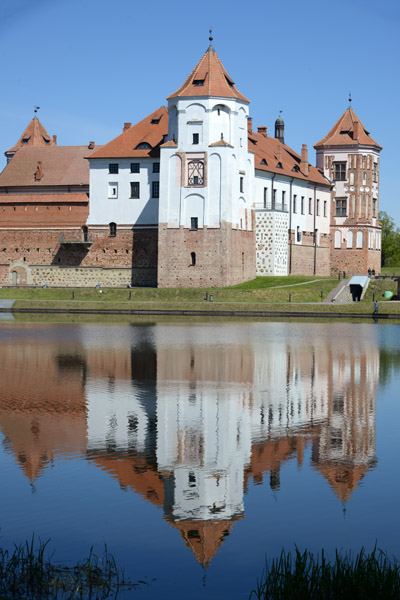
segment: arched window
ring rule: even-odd
[[[336,231],[335,234],[335,248],[341,248],[341,235],[340,231]]]
[[[188,163],[188,185],[192,186],[197,185],[204,185],[204,162],[201,160],[193,160]]]
[[[116,237],[117,231],[117,227],[116,223],[112,222],[109,225],[109,236],[112,237]]]
[[[348,231],[347,240],[347,248],[352,248],[353,246],[353,233],[352,231]]]
[[[195,266],[196,264],[196,254],[195,252],[191,252],[191,265],[189,266]]]
[[[136,149],[151,149],[152,147],[149,143],[145,142],[140,142],[136,147]]]

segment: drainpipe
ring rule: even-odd
[[[313,268],[314,273],[312,274],[316,275],[316,269],[317,249],[317,245],[316,224],[316,190],[317,186],[315,184],[314,189],[314,239],[314,270]]]
[[[292,186],[294,178],[292,176],[290,183],[289,207],[289,229],[288,234],[289,256],[289,264],[288,275],[292,274],[291,273],[292,265],[292,243],[290,238],[291,234],[292,218]]]

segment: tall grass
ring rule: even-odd
[[[48,556],[48,541],[36,543],[33,535],[31,540],[15,547],[12,552],[0,548],[0,600],[65,600],[80,599],[103,600],[110,598],[116,598],[122,589],[132,589],[138,585],[126,580],[121,569],[117,566],[114,558],[108,551],[106,545],[101,556],[95,554],[92,547],[88,557],[72,566],[63,566],[52,562],[53,555]]]
[[[334,561],[330,561],[326,553],[322,550],[321,555],[315,555],[306,550],[302,553],[296,546],[294,552],[282,550],[281,554],[277,559],[267,560],[265,570],[255,588],[250,595],[250,599],[267,600],[400,600],[400,566],[396,559],[390,559],[388,555],[376,547],[368,554],[363,547],[358,554],[343,553],[336,550]]]

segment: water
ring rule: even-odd
[[[0,509],[1,545],[9,548],[34,534],[50,541],[57,559],[66,562],[84,558],[93,544],[99,552],[105,543],[132,579],[148,579],[149,584],[129,594],[138,598],[247,598],[262,570],[265,558],[297,545],[311,550],[370,547],[377,541],[379,546],[400,557],[398,508],[400,501],[399,473],[400,371],[400,325],[339,324],[244,322],[217,323],[43,324],[0,323],[0,468],[1,478]]]

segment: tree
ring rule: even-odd
[[[384,211],[379,211],[379,219],[382,224],[382,267],[388,267],[400,266],[400,229],[396,225],[392,217],[391,217]]]

